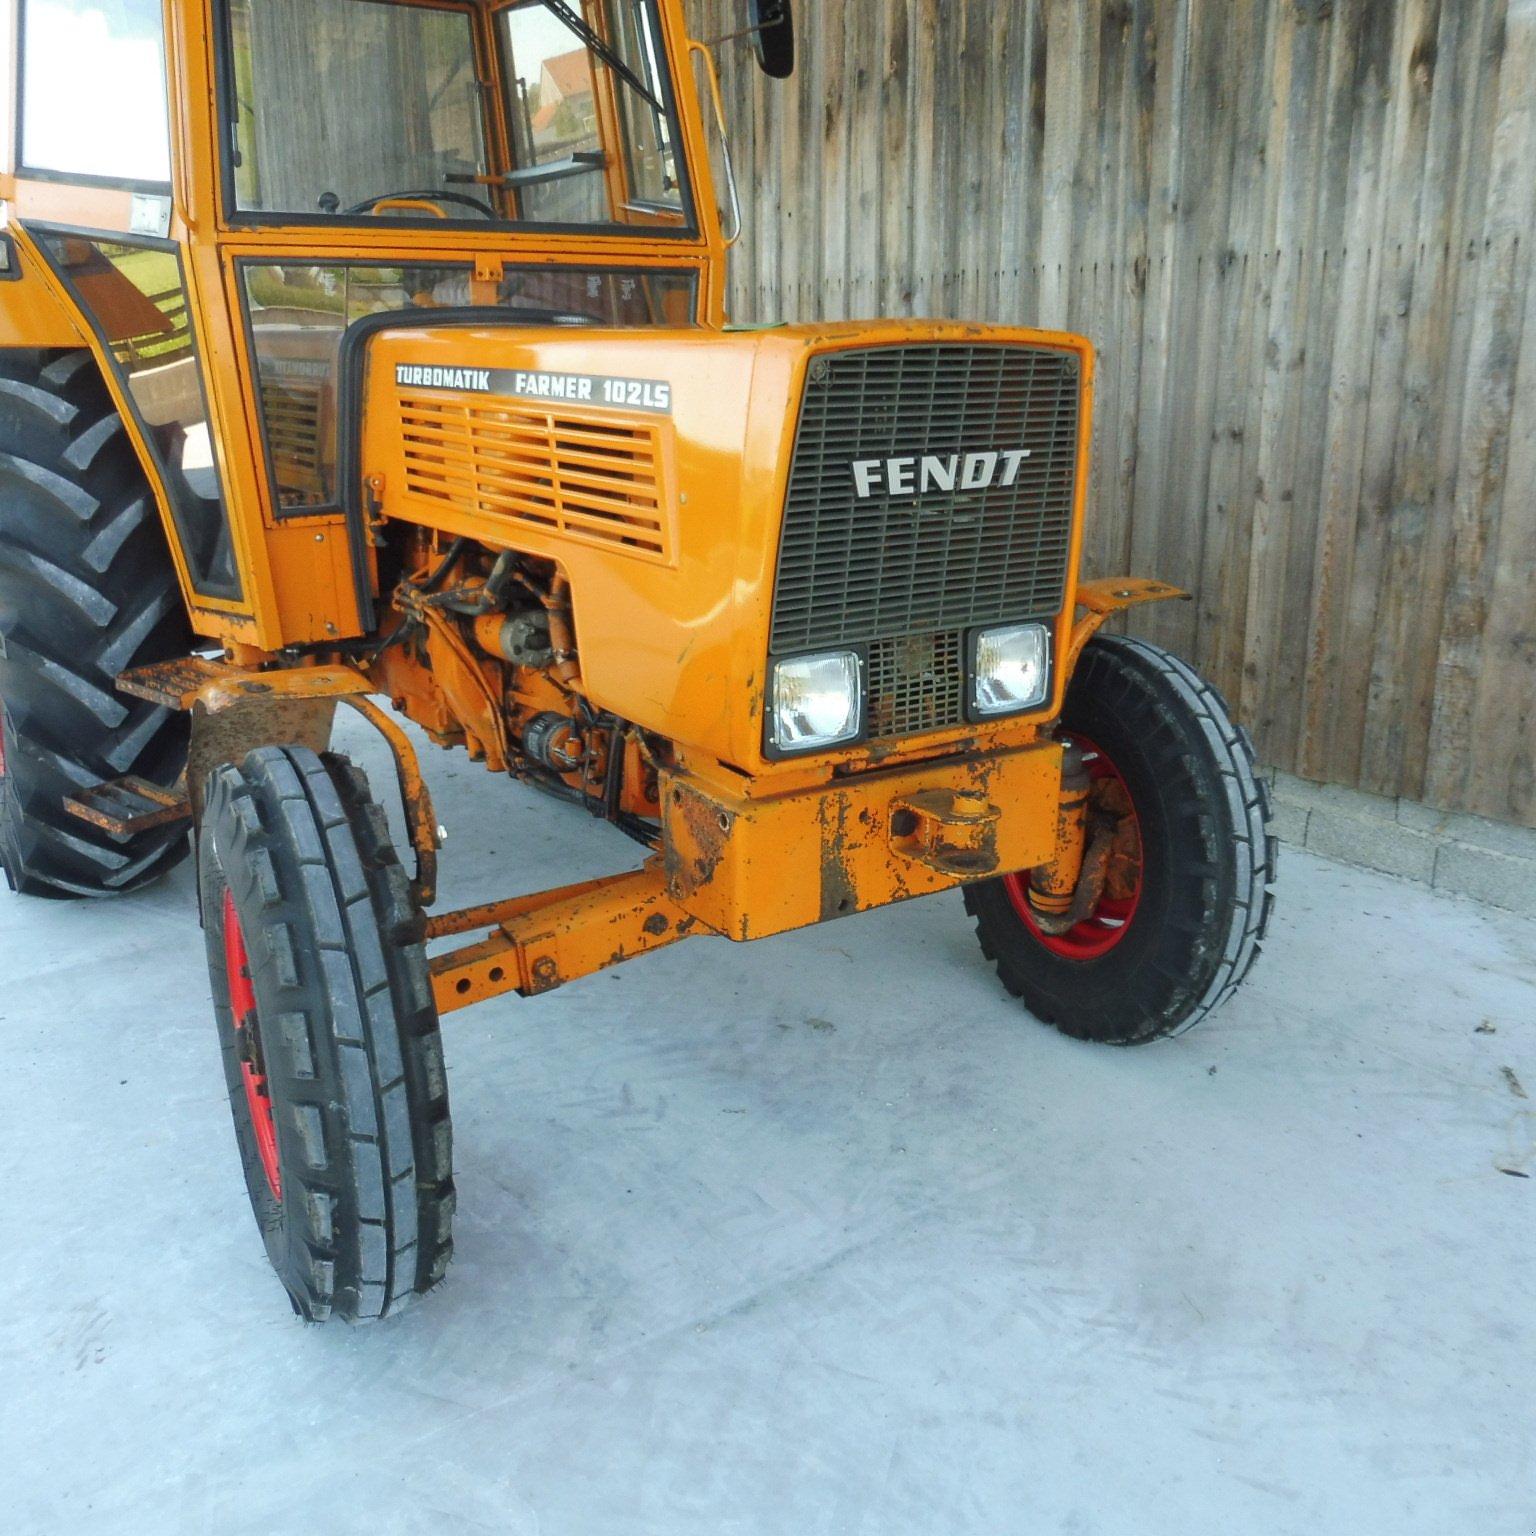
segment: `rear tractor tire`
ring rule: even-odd
[[[189,851],[184,827],[159,828],[121,839],[65,811],[66,795],[131,774],[169,789],[186,768],[187,717],[115,692],[115,676],[129,668],[185,655],[193,644],[181,595],[150,487],[90,353],[0,351],[0,863],[12,888],[24,894],[54,897],[104,896],[133,890],[167,871]]]
[[[1029,872],[1006,875],[966,888],[965,899],[985,954],[995,962],[1001,981],[1036,1017],[1074,1037],[1124,1046],[1182,1033],[1228,999],[1252,966],[1269,923],[1277,849],[1268,829],[1269,803],[1246,733],[1232,722],[1219,694],[1170,653],[1141,640],[1101,635],[1088,643],[1067,691],[1059,734],[1082,747],[1090,782],[1090,815],[1114,818],[1117,831],[1110,877],[1093,912],[1062,934],[1044,932],[1029,902]]]
[[[199,834],[200,895],[215,1009],[235,1130],[250,1200],[271,1262],[301,1317],[366,1322],[396,1313],[441,1280],[449,1263],[454,1202],[449,1107],[439,1027],[416,908],[382,816],[360,772],[342,757],[275,745],[256,749],[238,766],[223,764],[209,776]]]

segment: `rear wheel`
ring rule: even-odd
[[[1066,694],[1060,733],[1082,748],[1090,781],[1090,815],[1115,827],[1104,893],[1088,916],[1063,933],[1046,932],[1029,901],[1029,872],[1006,875],[965,889],[982,946],[1006,987],[1039,1018],[1076,1037],[1132,1045],[1183,1032],[1234,992],[1255,960],[1269,920],[1277,845],[1268,832],[1268,803],[1246,734],[1231,721],[1222,698],[1181,661],[1148,642],[1100,635],[1087,646]]]
[[[301,1316],[363,1322],[395,1313],[442,1278],[450,1257],[453,1202],[449,1108],[439,1029],[416,909],[382,817],[360,772],[339,756],[318,757],[303,747],[264,747],[210,775],[199,837],[200,892],[215,1006],[229,1095],[248,1193],[273,1266]]]
[[[99,896],[133,890],[179,862],[188,849],[184,828],[164,827],[120,839],[67,813],[65,796],[131,774],[169,789],[186,767],[188,728],[185,716],[115,692],[116,675],[130,668],[187,654],[192,639],[154,499],[127,434],[89,353],[0,352],[0,863],[13,890],[46,897]]]

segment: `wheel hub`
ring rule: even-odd
[[[1097,959],[1116,947],[1129,931],[1142,894],[1144,870],[1142,841],[1134,804],[1121,774],[1109,755],[1087,738],[1076,734],[1072,738],[1080,748],[1089,779],[1088,820],[1106,830],[1113,825],[1102,876],[1101,892],[1087,915],[1060,933],[1050,933],[1043,927],[1030,899],[1030,875],[1027,871],[1005,876],[1005,887],[1016,912],[1043,946],[1063,958],[1080,961]]]
[[[223,928],[226,968],[235,1033],[235,1042],[249,1117],[266,1181],[275,1199],[282,1199],[282,1184],[276,1139],[275,1121],[264,1061],[258,1015],[247,950],[232,893],[226,889],[223,906]]]

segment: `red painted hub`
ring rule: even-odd
[[[281,1200],[282,1191],[273,1110],[266,1077],[261,1069],[260,1032],[247,950],[231,892],[226,888],[223,905],[223,926],[226,968],[246,1101],[262,1166],[274,1198]]]
[[[1129,931],[1144,888],[1144,849],[1133,801],[1119,771],[1107,754],[1089,739],[1074,733],[1071,738],[1082,750],[1090,784],[1090,804],[1102,797],[1112,784],[1122,793],[1135,834],[1138,853],[1134,883],[1128,895],[1115,896],[1106,891],[1091,914],[1063,934],[1053,935],[1042,932],[1028,898],[1031,877],[1027,871],[1004,876],[1005,887],[1014,908],[1039,943],[1054,954],[1070,960],[1083,961],[1097,959],[1116,947]]]

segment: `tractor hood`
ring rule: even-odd
[[[763,767],[763,700],[786,504],[791,482],[805,393],[853,352],[901,365],[908,356],[965,355],[1010,356],[1051,371],[1049,412],[1032,403],[1001,419],[995,389],[963,439],[953,424],[968,410],[963,389],[928,404],[938,386],[924,385],[913,417],[914,388],[863,384],[855,411],[833,403],[820,427],[806,515],[815,524],[825,503],[848,529],[817,528],[795,591],[816,634],[819,586],[844,614],[850,600],[925,579],[921,540],[897,547],[895,520],[932,530],[951,557],[969,507],[979,559],[1008,567],[1007,550],[980,542],[1000,530],[987,497],[1025,505],[1036,559],[1000,600],[1010,616],[1057,619],[1064,644],[1080,519],[1090,357],[1081,339],[1051,333],[926,323],[781,327],[755,331],[433,327],[425,316],[420,326],[392,326],[371,338],[366,357],[358,466],[384,516],[557,561],[569,577],[584,687],[596,706],[753,772]],[[863,523],[874,530],[864,556],[857,549]],[[1053,508],[1047,533],[1032,503]],[[870,621],[890,625],[877,600]]]

